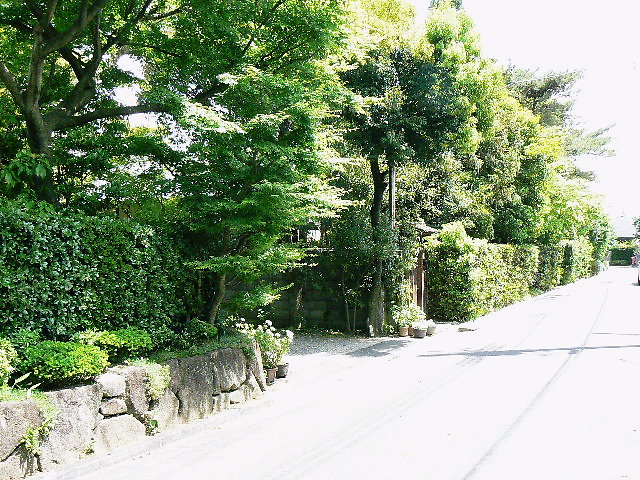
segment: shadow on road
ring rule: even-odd
[[[640,348],[640,345],[612,345],[610,346],[578,347],[574,347],[541,349],[502,350],[490,351],[473,351],[463,352],[441,353],[426,354],[418,355],[418,357],[432,358],[435,357],[454,357],[458,356],[467,357],[492,357],[520,355],[524,354],[533,353],[569,352],[570,356],[585,350],[615,349],[632,348]]]
[[[393,353],[397,353],[397,348],[406,344],[408,340],[399,338],[397,339],[388,340],[350,352],[347,355],[355,357],[382,357]]]

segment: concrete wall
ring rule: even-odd
[[[21,441],[27,432],[42,425],[45,417],[34,400],[0,403],[0,480],[15,480],[40,471],[50,471],[60,465],[74,462],[89,455],[107,454],[125,445],[139,441],[147,435],[166,430],[176,426],[226,409],[235,404],[259,397],[265,389],[265,380],[259,351],[256,346],[254,355],[248,359],[241,349],[226,349],[199,356],[172,360],[167,363],[171,374],[171,384],[158,399],[152,400],[147,392],[147,375],[143,367],[121,366],[112,368],[89,385],[49,392],[45,394],[59,411],[53,428],[42,439],[37,453],[27,451]]]

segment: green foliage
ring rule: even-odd
[[[632,264],[631,258],[634,254],[634,247],[627,247],[623,248],[617,247],[613,247],[611,251],[610,265],[615,266],[627,266]]]
[[[151,336],[146,332],[134,327],[110,331],[100,331],[90,330],[78,333],[72,337],[74,341],[88,345],[94,345],[107,352],[110,363],[117,363],[129,358],[136,358],[142,356],[151,351],[154,346]]]
[[[592,272],[593,247],[587,239],[583,238],[576,239],[563,242],[564,247],[563,268],[563,272],[561,280],[561,284],[568,284],[574,282],[579,279],[589,277]]]
[[[0,388],[5,387],[11,374],[15,369],[14,364],[17,357],[16,350],[8,339],[0,338]]]
[[[540,257],[539,266],[535,282],[535,288],[541,291],[546,291],[560,285],[563,273],[563,263],[565,246],[561,243],[549,244],[540,246]]]
[[[180,316],[185,311],[184,303],[187,299],[185,281],[188,273],[182,270],[178,249],[158,230],[128,222],[103,218],[91,218],[67,212],[63,216],[38,207],[0,201],[0,229],[4,240],[0,246],[0,331],[9,334],[25,328],[35,333],[42,333],[49,338],[68,338],[75,332],[90,329],[121,328],[133,326],[152,331]]]
[[[400,306],[397,305],[392,308],[392,318],[394,322],[398,327],[407,326],[411,326],[412,323],[422,321],[426,319],[425,313],[416,305],[412,303]]]
[[[171,381],[170,370],[168,366],[157,363],[144,359],[139,359],[132,362],[131,365],[142,367],[145,371],[147,381],[146,384],[146,391],[149,398],[153,401],[159,400],[169,387]]]
[[[94,346],[68,342],[44,341],[26,349],[16,368],[21,372],[32,372],[36,380],[40,381],[44,386],[58,386],[87,381],[103,372],[109,364],[107,353]]]
[[[201,344],[206,344],[216,340],[218,336],[218,328],[206,322],[198,320],[191,320],[184,326],[184,330],[175,336],[172,346],[179,349],[186,349]]]
[[[430,241],[427,250],[429,285],[430,316],[439,321],[467,321],[510,304],[527,296],[534,281],[538,265],[539,248],[532,246],[517,246],[490,244],[482,240],[475,240],[468,237],[462,225],[458,223],[445,225],[439,235]]]
[[[261,324],[256,326],[245,323],[237,323],[236,328],[246,336],[256,341],[261,351],[262,360],[264,368],[274,368],[283,363],[283,359],[289,352],[291,343],[293,339],[293,332],[287,330],[282,332],[277,330],[272,326],[272,322],[268,320]]]

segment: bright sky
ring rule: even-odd
[[[636,0],[611,0],[607,2],[592,0],[538,0],[534,2],[523,2],[511,0],[463,0],[463,6],[473,19],[482,40],[484,54],[504,65],[511,63],[519,67],[538,69],[541,74],[551,70],[583,70],[583,79],[577,85],[577,98],[573,112],[590,130],[614,124],[610,133],[617,156],[581,162],[581,166],[596,172],[599,178],[593,189],[606,195],[604,202],[621,236],[633,233],[632,218],[640,215],[640,165],[636,142],[640,136],[636,120],[640,112],[640,45],[638,34],[638,20],[640,16],[640,2]],[[419,14],[424,15],[431,0],[411,0],[417,6]]]

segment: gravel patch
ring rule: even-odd
[[[303,335],[296,335],[291,346],[290,356],[302,356],[319,354],[330,355],[344,355],[365,347],[377,344],[392,337],[379,337],[373,338],[342,336],[338,335],[334,336],[322,335],[305,334]]]

